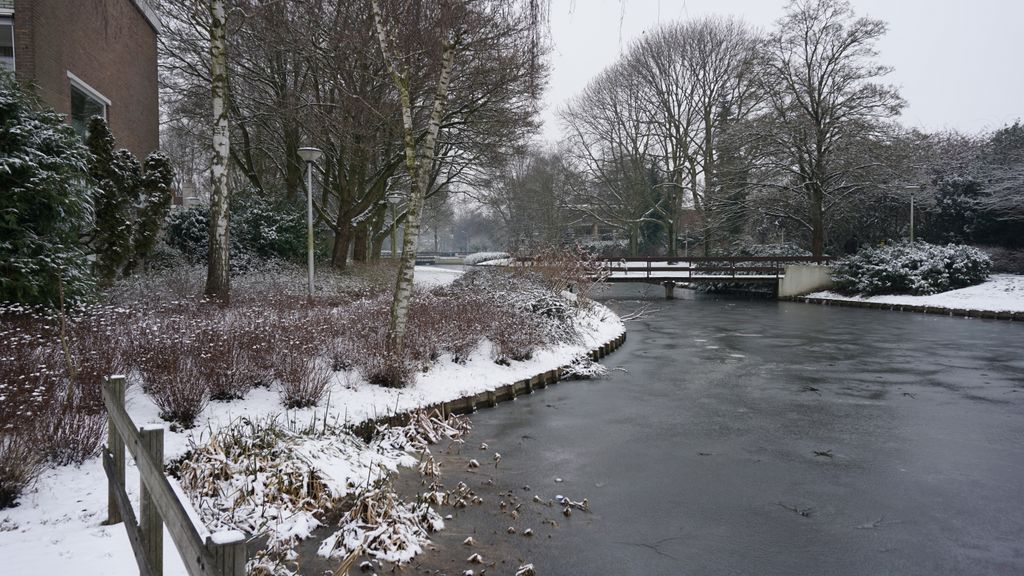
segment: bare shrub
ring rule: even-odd
[[[565,290],[574,291],[579,295],[586,298],[595,284],[603,280],[606,275],[601,269],[600,263],[588,252],[578,245],[571,246],[553,246],[542,249],[530,255],[529,265],[515,268],[518,273],[531,273],[540,277],[551,291],[559,293]],[[526,260],[526,254],[521,259]]]
[[[106,418],[104,412],[95,410],[80,388],[74,384],[66,384],[56,397],[50,402],[44,415],[39,424],[38,433],[40,449],[48,461],[57,465],[80,464],[97,453],[102,442],[106,428]]]
[[[160,418],[177,423],[186,429],[192,427],[196,418],[205,407],[208,400],[208,389],[197,370],[191,356],[196,350],[191,341],[180,336],[176,338],[159,338],[150,343],[151,347],[143,357],[139,367],[149,393],[160,411]]]
[[[35,445],[35,437],[23,430],[0,432],[0,509],[8,508],[16,504],[23,491],[42,473],[44,462]]]
[[[324,397],[329,387],[332,373],[329,366],[325,364],[315,357],[311,357],[285,349],[276,359],[275,370],[280,383],[282,400],[287,408],[303,408],[317,405]]]
[[[501,364],[507,364],[511,361],[523,361],[531,358],[535,349],[544,344],[545,340],[542,332],[535,322],[531,322],[526,316],[514,313],[506,309],[498,308],[493,313],[494,329],[491,333],[490,337],[495,346],[494,351],[495,361]]]
[[[369,383],[389,388],[404,388],[412,383],[415,373],[415,367],[404,357],[400,357],[385,347],[368,354],[363,361],[361,368],[363,375]]]
[[[227,401],[243,398],[255,384],[253,371],[250,367],[250,356],[242,349],[230,323],[220,322],[203,328],[197,336],[197,341],[194,345],[197,353],[193,357],[198,378],[206,383],[211,400]]]
[[[123,314],[111,309],[96,309],[91,312],[88,318],[72,322],[67,339],[71,372],[69,376],[73,382],[76,407],[94,413],[103,411],[101,390],[104,379],[114,374],[123,373],[126,365],[124,359],[124,350],[126,346],[122,334],[124,321]]]

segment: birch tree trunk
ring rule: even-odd
[[[417,147],[407,69],[400,65],[392,49],[381,13],[379,0],[372,0],[371,4],[378,40],[392,80],[399,92],[403,124],[403,138],[406,166],[410,179],[410,191],[403,232],[402,250],[392,305],[390,310],[388,340],[393,352],[400,355],[403,350],[407,319],[414,278],[414,272],[424,199],[435,157],[437,138],[447,98],[454,60],[455,42],[446,40],[441,61],[441,68],[434,94],[432,107],[426,132],[421,143]]]
[[[209,0],[210,17],[211,83],[214,125],[213,136],[212,186],[210,202],[208,269],[204,295],[227,303],[230,296],[229,256],[229,200],[228,179],[229,143],[228,110],[226,105],[228,85],[226,63],[225,28],[225,13],[223,0]]]

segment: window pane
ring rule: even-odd
[[[78,134],[84,139],[87,134],[87,128],[89,120],[95,116],[105,117],[105,104],[96,100],[72,84],[71,89],[71,124]]]
[[[0,68],[8,70],[14,70],[14,49],[13,26],[9,21],[0,21]]]

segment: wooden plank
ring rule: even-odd
[[[211,556],[186,510],[173,491],[164,473],[162,465],[157,465],[143,448],[141,437],[127,413],[122,405],[117,405],[113,387],[107,381],[102,390],[103,399],[111,422],[117,429],[136,462],[140,476],[149,489],[149,495],[163,520],[190,576],[219,576],[214,569]]]
[[[117,473],[115,460],[107,450],[102,450],[102,461],[111,489],[115,494],[116,504],[123,519],[129,541],[139,569],[140,576],[155,576],[150,569],[150,563],[146,558],[143,544],[141,540],[133,509],[123,483],[117,483]]]
[[[122,518],[118,504],[118,496],[115,491],[114,483],[124,486],[125,482],[125,448],[123,439],[113,421],[108,416],[108,432],[107,449],[113,458],[112,478],[108,484],[108,513],[106,524],[115,524],[121,522]],[[125,376],[113,376],[107,380],[105,385],[110,387],[111,402],[115,403],[123,408],[125,395],[126,381]]]
[[[247,554],[245,537],[241,532],[233,531],[225,531],[211,536],[207,540],[207,546],[213,559],[214,566],[222,576],[244,576]]]
[[[163,521],[157,508],[144,481],[140,477],[140,513],[139,526],[142,543],[153,576],[163,576]],[[164,432],[163,427],[152,427],[140,430],[143,448],[153,460],[162,466],[164,461]]]

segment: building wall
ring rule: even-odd
[[[107,111],[108,122],[119,146],[128,149],[141,159],[159,147],[159,111],[157,77],[157,32],[133,0],[14,0],[16,71],[20,83],[34,86],[38,95],[58,112],[70,115],[70,88],[69,71],[111,101]]]

